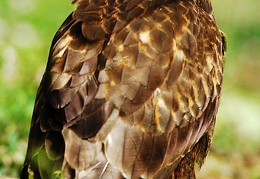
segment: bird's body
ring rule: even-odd
[[[201,164],[206,156],[211,142],[221,90],[223,71],[223,64],[224,46],[223,33],[219,31],[215,23],[210,2],[205,0],[74,0],[78,5],[76,10],[69,16],[58,31],[53,41],[45,73],[38,91],[32,121],[27,154],[21,178],[28,178],[28,174],[37,178],[74,178],[105,179],[130,178],[134,179],[145,178],[163,179],[168,178],[195,178],[194,167],[195,161]]]

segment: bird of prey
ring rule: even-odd
[[[71,3],[76,4],[76,10],[71,13],[56,33],[52,43],[46,69],[38,90],[32,120],[27,153],[22,172],[21,178],[49,179],[55,178],[120,179],[140,179],[195,178],[195,163],[200,166],[206,156],[210,146],[214,128],[217,110],[219,105],[222,84],[225,47],[225,39],[223,33],[218,28],[215,22],[211,4],[209,0],[75,0]]]

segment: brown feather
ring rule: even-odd
[[[161,0],[75,0],[71,3],[77,4],[75,11],[67,18],[54,37],[45,73],[37,93],[29,139],[28,149],[21,177],[23,179],[33,176],[37,178],[91,178],[95,179],[144,178],[154,178],[158,179],[173,178],[195,178],[195,163],[202,164],[209,150],[213,133],[222,85],[224,53],[226,46],[223,34],[217,27],[213,16],[211,4],[208,0],[181,0],[175,1]]]

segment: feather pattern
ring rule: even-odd
[[[195,178],[194,167],[196,160],[200,166],[206,156],[211,143],[221,90],[223,71],[223,66],[225,43],[222,32],[216,26],[210,2],[206,0],[180,0],[174,1],[164,0],[160,1],[152,0],[74,0],[73,4],[78,4],[76,10],[67,18],[54,37],[45,73],[37,93],[31,128],[27,153],[21,177],[22,179],[32,176],[36,178],[107,178],[157,178]]]

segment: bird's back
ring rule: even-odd
[[[153,178],[157,179],[174,178],[195,178],[194,166],[196,161],[201,165],[207,154],[211,141],[220,97],[223,71],[224,40],[222,32],[218,30],[213,15],[210,2],[203,0],[166,0],[162,1],[150,0],[74,0],[78,7],[67,19],[58,31],[53,41],[45,73],[38,90],[32,122],[26,159],[22,173],[21,178],[27,178],[32,175],[36,178],[102,178],[106,179],[127,178]]]

